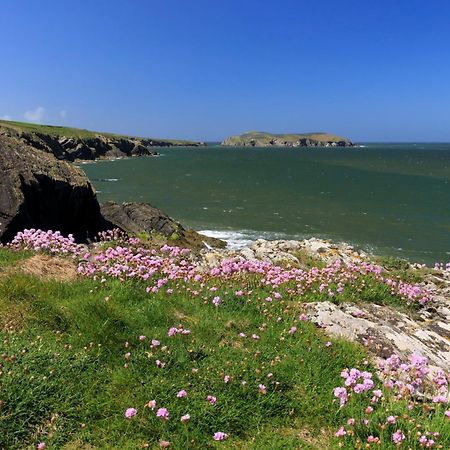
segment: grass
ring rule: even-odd
[[[224,303],[216,309],[206,293],[213,283],[208,281],[201,294],[193,297],[186,289],[177,289],[177,282],[168,282],[175,293],[169,296],[164,289],[150,296],[141,281],[110,279],[104,281],[82,278],[73,281],[59,282],[27,275],[14,268],[31,253],[0,249],[0,267],[11,267],[0,279],[0,324],[2,348],[0,371],[0,449],[33,449],[41,441],[46,443],[48,449],[124,449],[157,448],[160,440],[171,441],[170,449],[333,449],[339,446],[334,434],[344,416],[335,405],[333,389],[341,383],[341,368],[361,365],[367,356],[362,347],[338,339],[326,347],[327,337],[311,323],[298,321],[300,306],[291,301],[263,302],[269,291],[255,277],[213,284]],[[166,422],[157,419],[154,411],[143,406],[152,399],[169,410],[170,420]],[[167,330],[173,326],[191,330],[191,334],[168,337]],[[250,297],[235,297],[234,292],[244,286],[253,291]],[[212,436],[217,430],[229,434],[229,440],[214,442]],[[130,420],[125,419],[124,412],[129,407],[137,408],[137,415]],[[187,398],[177,398],[177,392],[183,388],[188,392]],[[362,405],[352,406],[355,415],[362,415]],[[190,414],[190,423],[181,424],[180,416]],[[294,323],[299,330],[292,336],[287,332]],[[207,394],[218,398],[213,406],[206,399]],[[258,384],[264,384],[268,390],[264,395],[259,392]],[[152,339],[158,339],[162,345],[152,348],[150,344]],[[239,332],[246,332],[247,338],[239,338]],[[231,377],[229,383],[224,382],[224,375]],[[450,430],[442,435],[450,440]],[[257,334],[261,339],[252,339],[251,334]],[[157,367],[157,359],[165,366]],[[382,448],[395,448],[389,444]]]
[[[193,141],[183,140],[164,139],[143,137],[137,137],[111,133],[107,132],[100,132],[83,129],[68,127],[49,125],[45,125],[23,122],[0,120],[0,127],[11,129],[20,133],[39,133],[57,137],[59,136],[63,136],[71,138],[95,138],[101,135],[113,138],[122,138],[127,139],[131,138],[142,139],[150,139],[162,142],[168,142],[180,145],[187,144],[193,144]]]

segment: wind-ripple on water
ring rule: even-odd
[[[102,162],[82,166],[88,176],[101,191],[99,201],[146,201],[164,210],[185,225],[200,230],[229,233],[230,242],[264,238],[315,236],[345,241],[365,247],[375,247],[376,252],[401,256],[421,262],[447,261],[450,248],[450,188],[450,144],[364,144],[364,148],[294,150],[290,149],[244,148],[229,149],[209,147],[192,150],[181,148],[162,149],[165,158],[134,158],[117,161],[113,164]]]

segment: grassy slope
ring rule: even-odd
[[[277,134],[264,132],[252,131],[228,138],[232,141],[247,140],[253,139],[262,141],[267,142],[274,138],[280,138],[288,142],[295,142],[303,138],[307,138],[311,140],[318,141],[334,142],[343,141],[349,141],[348,139],[327,133],[323,132],[308,133],[298,134]]]
[[[160,439],[171,441],[170,449],[338,449],[333,433],[343,420],[333,400],[332,389],[341,383],[340,372],[342,368],[360,365],[365,356],[363,348],[335,339],[331,347],[324,346],[327,339],[320,330],[306,322],[298,322],[299,304],[283,301],[268,303],[263,300],[270,291],[254,278],[246,278],[237,283],[224,282],[213,295],[219,295],[225,300],[220,308],[214,308],[209,297],[194,298],[183,291],[171,296],[162,291],[149,296],[140,282],[111,280],[102,283],[85,278],[66,282],[47,281],[23,274],[13,267],[31,254],[0,249],[0,334],[4,356],[14,359],[3,361],[3,375],[0,379],[0,448],[33,449],[38,441],[45,441],[48,449],[123,449],[156,448]],[[170,422],[162,422],[143,404],[154,399],[170,411]],[[182,325],[192,331],[188,336],[167,337],[167,328]],[[232,293],[243,286],[254,291],[250,298],[237,299]],[[216,430],[231,433],[228,440],[216,443],[210,438]],[[138,408],[138,415],[129,421],[124,418],[124,410],[130,407]],[[159,339],[166,350],[150,348],[150,339]],[[294,336],[288,336],[287,330],[296,322],[299,330]],[[188,412],[192,420],[186,425],[180,424],[180,417]],[[259,395],[257,387],[260,382],[267,386],[267,395]],[[207,394],[217,396],[217,403],[214,407],[206,401]],[[186,389],[189,397],[180,399],[175,396],[180,389]],[[362,417],[363,403],[354,413],[354,417]],[[167,365],[159,369],[155,363],[157,358]],[[232,377],[228,385],[222,380],[226,373]],[[244,340],[237,336],[242,331],[249,337]],[[259,334],[260,340],[250,339],[252,333]],[[138,339],[139,335],[146,335],[145,342]],[[388,443],[384,448],[396,448]]]
[[[93,131],[82,129],[67,127],[35,124],[31,123],[10,121],[0,120],[0,127],[12,129],[19,132],[38,133],[46,134],[54,136],[65,136],[71,138],[94,138],[100,135],[118,138],[135,138],[130,136],[108,133]],[[182,140],[175,140],[152,138],[144,138],[147,139],[152,139],[163,142],[170,142],[180,144],[188,144],[193,143],[192,141]]]

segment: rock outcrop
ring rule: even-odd
[[[354,145],[349,139],[325,133],[290,134],[276,134],[261,132],[249,132],[244,134],[228,137],[221,144],[225,146],[254,147],[350,147]]]
[[[307,303],[307,308],[311,321],[324,329],[325,333],[335,337],[339,337],[362,344],[375,356],[384,359],[394,353],[406,359],[410,357],[413,353],[417,353],[428,358],[430,364],[450,372],[450,327],[448,320],[450,313],[450,302],[432,305],[435,311],[430,315],[425,308],[422,314],[419,310],[416,317],[388,307],[374,304],[355,305],[350,303],[346,303],[337,305],[330,302]],[[425,320],[424,315],[429,316]]]
[[[99,231],[111,227],[102,217],[93,187],[82,171],[64,161],[59,161],[52,155],[36,149],[19,139],[2,135],[0,141],[0,242],[6,242],[12,239],[16,233],[26,228],[36,228],[57,230],[65,234],[72,233],[78,241],[84,241],[94,237]]]
[[[340,337],[364,345],[375,358],[383,359],[395,352],[406,359],[416,352],[427,357],[431,365],[450,371],[450,270],[446,268],[423,271],[423,266],[419,264],[406,264],[411,272],[418,271],[422,274],[420,284],[429,294],[430,301],[407,313],[397,308],[365,302],[336,304],[328,301],[303,304],[311,321],[323,329],[326,334],[335,337]],[[199,267],[207,271],[221,264],[223,260],[236,257],[254,261],[263,261],[278,265],[299,267],[306,270],[313,266],[332,264],[339,260],[344,263],[355,264],[362,262],[373,262],[373,257],[363,251],[357,250],[347,243],[334,243],[330,241],[316,238],[299,241],[289,240],[268,241],[260,239],[241,249],[208,250],[203,252]]]
[[[140,156],[153,156],[158,154],[154,147],[187,146],[199,146],[205,144],[198,142],[180,141],[130,137],[92,132],[69,128],[42,126],[37,125],[28,127],[19,123],[0,121],[0,134],[20,139],[24,143],[40,150],[53,154],[56,158],[68,161],[106,159]]]
[[[185,245],[194,248],[203,248],[206,246],[225,247],[225,243],[217,239],[204,236],[192,230],[186,229],[180,224],[159,209],[147,203],[134,203],[134,202],[118,204],[110,201],[101,205],[101,211],[104,218],[118,228],[128,233],[135,234],[147,233],[148,234],[157,233],[171,240],[174,245]]]

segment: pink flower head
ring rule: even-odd
[[[450,410],[446,410],[445,412],[445,416],[450,419]]]
[[[342,437],[346,435],[347,433],[344,428],[345,427],[340,427],[338,431],[335,434],[336,437]]]
[[[177,393],[177,398],[183,398],[187,396],[187,394],[186,390],[183,389],[181,390]]]
[[[297,332],[297,327],[294,326],[290,328],[289,333],[291,335],[295,334],[296,330]]]
[[[140,337],[139,335],[139,340],[142,341],[144,341],[146,338],[146,336],[142,335]]]
[[[392,436],[392,441],[396,444],[401,444],[402,442],[405,438],[405,436],[400,429],[393,433]]]
[[[175,327],[171,327],[168,331],[168,336],[171,337],[175,335],[178,331],[179,330]]]
[[[213,305],[217,307],[221,304],[222,301],[220,297],[219,296],[215,296],[212,301]]]
[[[152,347],[158,347],[160,345],[160,341],[156,340],[157,339],[152,339],[151,344]]]
[[[39,442],[37,445],[37,449],[40,450],[44,450],[46,448],[46,444],[43,442]]]
[[[326,347],[328,347],[332,346],[332,342],[331,341],[327,341],[325,344]]]
[[[190,418],[190,415],[188,414],[186,414],[182,416],[180,420],[182,423],[186,423],[189,422]]]
[[[169,420],[169,413],[167,409],[165,408],[159,408],[157,411],[156,416],[162,420],[166,420],[165,421]]]
[[[162,440],[159,442],[159,446],[162,448],[168,448],[170,446],[170,442],[168,441]]]
[[[221,441],[227,439],[228,435],[226,433],[220,432],[216,432],[215,434],[214,432],[213,439],[216,441]]]
[[[133,417],[137,414],[137,410],[134,408],[127,408],[125,412],[125,416],[127,419],[131,419]]]
[[[227,383],[230,381],[230,377],[229,375],[225,375],[224,378],[224,382]]]
[[[392,416],[388,416],[386,420],[388,424],[394,424],[396,423],[396,419],[395,417],[391,415]]]
[[[259,393],[262,394],[266,394],[267,391],[265,385],[261,384],[258,385]]]
[[[207,398],[208,402],[212,405],[215,405],[217,401],[216,397],[214,396],[208,395]]]

